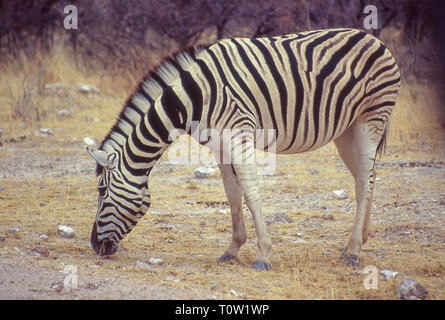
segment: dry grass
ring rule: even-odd
[[[295,156],[280,156],[277,175],[262,179],[265,217],[281,212],[287,214],[294,222],[269,225],[274,246],[271,260],[274,268],[271,272],[251,271],[256,241],[252,220],[246,210],[245,215],[249,238],[237,261],[217,265],[216,260],[228,244],[231,236],[230,215],[218,212],[218,208],[227,208],[224,190],[219,177],[201,180],[194,179],[191,166],[176,166],[172,173],[163,158],[151,176],[152,208],[131,234],[121,243],[121,248],[115,256],[105,259],[97,257],[88,246],[90,230],[96,210],[96,187],[93,161],[88,158],[79,140],[88,135],[100,140],[108,131],[136,80],[123,74],[122,78],[112,78],[101,72],[83,69],[74,63],[71,54],[57,47],[52,54],[33,61],[22,58],[1,67],[0,92],[0,126],[3,130],[0,164],[6,178],[0,181],[0,235],[12,227],[20,227],[20,238],[8,237],[1,246],[12,255],[15,246],[28,253],[38,242],[37,237],[45,232],[50,238],[44,244],[50,251],[50,258],[24,257],[24,264],[32,263],[48,269],[60,269],[67,264],[76,264],[83,275],[92,274],[111,277],[124,273],[136,282],[160,283],[197,292],[198,298],[203,291],[219,298],[234,298],[230,293],[234,289],[241,299],[394,299],[396,287],[402,277],[412,276],[427,287],[432,299],[445,299],[444,265],[445,255],[444,226],[444,171],[431,172],[424,168],[402,168],[382,165],[377,167],[378,175],[385,179],[377,183],[371,237],[362,254],[362,266],[373,264],[379,269],[392,269],[402,273],[395,281],[385,281],[380,276],[378,290],[366,290],[363,285],[364,275],[344,266],[338,258],[353,222],[354,200],[352,178],[338,159],[334,145],[329,145],[316,152]],[[393,117],[387,155],[380,160],[382,164],[398,161],[444,161],[443,119],[434,90],[426,84],[405,83]],[[23,80],[40,72],[40,78],[36,93],[39,104],[28,103],[29,110],[38,109],[40,120],[23,117],[14,112],[15,104],[8,97],[20,97]],[[45,94],[43,84],[64,81],[71,89],[78,83],[89,83],[100,88],[101,94],[97,96],[83,96],[68,89],[60,94]],[[134,270],[136,260],[147,261],[151,257],[162,257],[166,261],[153,272]],[[75,239],[60,239],[54,230],[60,223],[76,229]],[[349,190],[348,200],[333,200],[330,191],[341,188]],[[56,111],[64,108],[73,110],[73,118],[57,119]],[[56,134],[48,138],[35,133],[36,129],[50,127]],[[327,211],[335,216],[335,221],[325,221],[318,218]],[[86,116],[100,118],[99,122],[86,121]],[[26,136],[21,143],[8,142],[13,138],[18,141],[20,136]],[[320,174],[311,174],[311,168],[319,169]],[[415,214],[420,205],[425,214]]]

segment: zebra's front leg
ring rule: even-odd
[[[269,270],[271,266],[269,259],[271,248],[271,241],[269,233],[267,231],[266,226],[261,211],[261,198],[259,190],[258,180],[255,163],[248,164],[233,164],[237,176],[243,192],[246,203],[252,215],[256,231],[258,249],[253,266],[254,269],[263,270]]]
[[[231,243],[224,253],[220,257],[217,261],[223,262],[230,260],[237,257],[240,247],[247,241],[247,236],[244,223],[244,219],[242,209],[242,191],[232,165],[228,164],[219,164],[219,168],[221,173],[231,212],[232,222],[232,239]]]

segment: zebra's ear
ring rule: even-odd
[[[105,168],[110,169],[110,170],[115,168],[116,166],[116,155],[115,153],[111,153],[109,154],[104,151],[91,149],[87,147],[87,152],[95,159],[98,164]]]

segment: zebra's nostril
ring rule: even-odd
[[[100,246],[99,255],[110,255],[114,254],[117,250],[118,248],[118,244],[116,241],[108,239],[103,239],[105,240],[100,241]]]

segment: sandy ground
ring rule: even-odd
[[[44,269],[32,258],[14,256],[1,254],[2,261],[0,267],[0,299],[37,299],[41,300],[66,299],[99,299],[140,300],[179,299],[183,300],[198,299],[215,299],[208,293],[207,297],[205,292],[197,293],[191,292],[187,290],[173,289],[171,287],[162,285],[145,283],[142,281],[135,281],[126,276],[117,275],[111,278],[109,277],[85,275],[81,273],[77,273],[78,279],[76,286],[73,282],[66,282],[65,278],[70,274],[60,270]]]
[[[375,265],[379,270],[388,269],[398,271],[400,276],[389,282],[380,277],[378,291],[363,289],[364,274],[342,265],[338,255],[348,238],[355,211],[353,180],[337,155],[333,144],[314,152],[292,156],[279,156],[275,171],[260,167],[265,218],[274,244],[271,260],[275,270],[265,273],[250,270],[254,257],[255,236],[250,214],[244,211],[249,238],[238,260],[227,264],[217,264],[216,260],[230,241],[231,224],[226,202],[221,180],[216,176],[205,179],[196,179],[193,174],[194,166],[173,165],[163,158],[153,171],[150,183],[153,204],[150,211],[121,245],[116,255],[107,259],[97,257],[89,246],[89,234],[96,208],[94,161],[87,156],[80,142],[67,143],[57,135],[49,137],[36,135],[21,142],[3,141],[0,158],[0,235],[4,236],[0,243],[0,299],[289,299],[395,299],[395,288],[402,278],[414,277],[428,289],[430,299],[445,299],[445,235],[445,165],[443,142],[413,144],[409,147],[389,146],[387,154],[375,165],[378,175],[374,197],[370,239],[363,249],[361,257],[362,266]],[[66,267],[75,265],[77,272],[78,286],[73,290],[63,286]],[[76,236],[70,239],[59,238],[54,230],[59,223],[75,228]],[[161,265],[150,265],[142,270],[135,267],[138,261],[147,262],[149,257],[160,257],[166,261]],[[348,198],[336,200],[331,192],[337,189],[348,190]],[[34,251],[43,249],[49,255],[41,256]],[[49,240],[38,240],[41,234],[48,234]],[[332,214],[332,219],[321,219],[324,213]],[[18,233],[9,229],[19,228]]]

